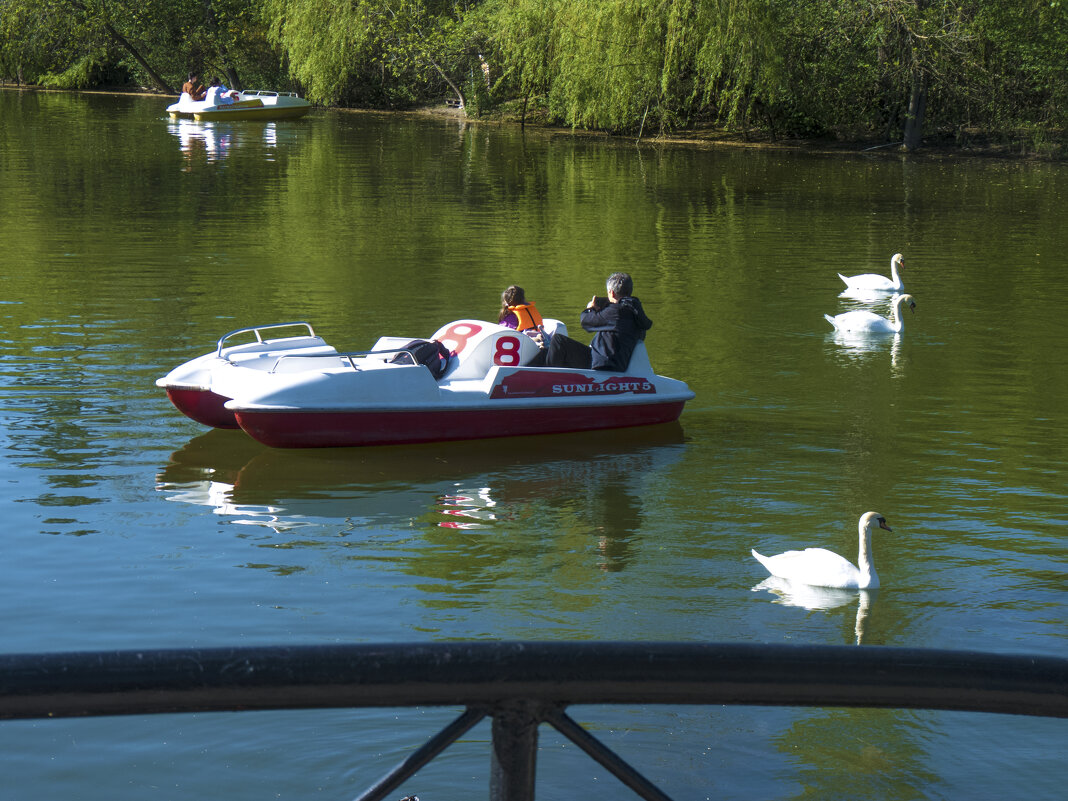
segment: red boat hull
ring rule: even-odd
[[[182,389],[168,387],[166,391],[169,399],[178,410],[191,419],[204,425],[220,428],[237,429],[239,425],[232,411],[225,409],[224,405],[229,399],[208,390]]]
[[[676,421],[682,412],[684,400],[673,400],[638,404],[630,404],[500,409],[330,412],[306,412],[238,411],[235,416],[240,427],[255,439],[269,446],[280,448],[366,446],[559,433],[650,425]]]

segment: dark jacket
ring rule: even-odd
[[[587,331],[596,333],[591,344],[593,369],[621,372],[626,370],[636,345],[645,338],[645,332],[651,328],[652,322],[646,315],[638,298],[625,296],[616,303],[609,304],[600,310],[586,308],[581,315],[581,325]]]

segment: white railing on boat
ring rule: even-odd
[[[307,329],[308,335],[312,337],[316,336],[314,331],[310,323],[303,321],[296,321],[262,326],[256,326],[237,329],[227,333],[220,338],[217,343],[217,347],[216,356],[221,358],[225,342],[232,337],[242,334],[250,333],[255,334],[257,342],[265,342],[261,332],[288,327],[303,326]]]
[[[268,90],[243,90],[239,93],[244,96],[257,97],[255,96],[266,97],[291,97],[300,98],[299,94],[295,92],[287,92]]]

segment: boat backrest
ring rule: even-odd
[[[566,324],[559,320],[551,318],[543,318],[543,331],[550,336],[558,333],[567,336],[568,334],[568,330]]]
[[[644,341],[639,341],[633,352],[629,363],[625,372],[636,375],[651,374],[653,373],[647,350]]]
[[[265,365],[271,372],[279,374],[284,373],[297,373],[311,370],[320,371],[335,369],[347,366],[351,366],[349,361],[336,354],[325,354],[317,356],[297,354],[276,358],[272,361],[265,360]]]
[[[485,377],[492,366],[520,366],[528,363],[539,351],[537,344],[527,335],[498,324],[475,320],[460,320],[448,324],[434,334],[433,338],[446,346],[453,353],[444,379],[479,379]]]

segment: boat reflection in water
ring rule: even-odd
[[[222,122],[202,122],[190,119],[172,119],[167,122],[167,130],[176,137],[180,149],[187,161],[186,171],[195,163],[209,163],[223,160],[235,149],[250,145],[265,152],[266,160],[274,161],[274,150],[280,146],[293,143],[302,135],[291,126],[280,127],[274,122],[248,122],[237,124]]]
[[[766,591],[776,596],[773,603],[805,609],[811,611],[827,611],[851,604],[859,599],[854,628],[855,644],[860,645],[863,639],[865,625],[877,590],[850,590],[809,585],[770,575],[752,588],[753,592]]]
[[[177,137],[180,148],[190,164],[202,157],[208,163],[224,159],[228,154],[233,142],[234,132],[232,126],[197,122],[192,120],[178,119],[167,123],[168,130]]]
[[[300,529],[302,541],[316,538],[318,527],[324,540],[363,532],[376,538],[386,532],[422,530],[426,539],[434,530],[516,528],[525,532],[565,528],[594,527],[605,570],[618,569],[626,560],[627,540],[641,525],[646,488],[679,463],[685,450],[682,427],[676,422],[657,426],[585,433],[429,444],[354,448],[282,450],[267,448],[238,431],[214,429],[187,442],[157,474],[156,489],[169,500],[207,507],[233,524],[263,527],[280,536]]]

